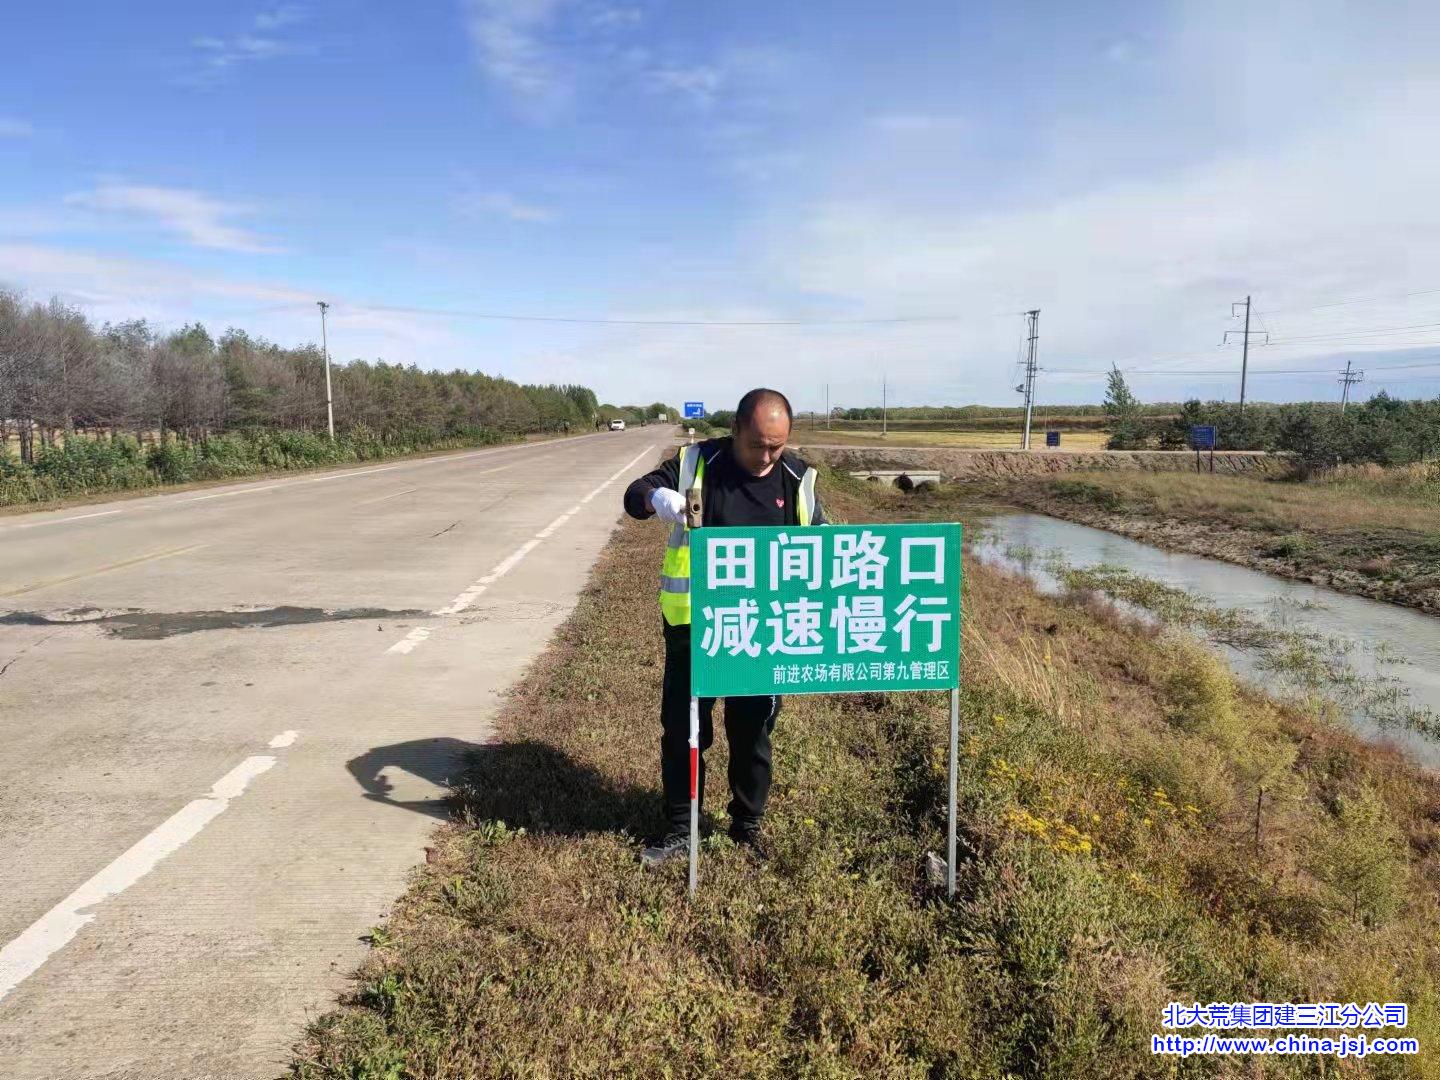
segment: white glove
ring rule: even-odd
[[[687,519],[687,500],[676,490],[664,488],[657,488],[651,491],[650,505],[661,520],[683,525]]]

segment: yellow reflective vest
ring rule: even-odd
[[[660,606],[666,623],[673,626],[691,624],[689,528],[687,524],[675,524],[670,534],[661,570]],[[701,443],[680,448],[679,490],[683,496],[691,487],[703,490],[705,461],[701,454]],[[799,526],[809,526],[814,515],[816,470],[808,467],[799,484],[796,507]]]

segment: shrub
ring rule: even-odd
[[[1368,926],[1375,926],[1389,919],[1399,908],[1408,874],[1402,838],[1390,812],[1373,788],[1362,786],[1352,793],[1338,796],[1331,825],[1321,833],[1312,856],[1312,870],[1334,890],[1342,910],[1352,918]]]
[[[495,429],[469,424],[454,424],[444,428],[424,425],[399,426],[381,435],[362,425],[332,440],[319,432],[264,429],[237,430],[191,442],[176,438],[146,448],[128,434],[114,438],[70,437],[57,447],[37,447],[34,464],[28,465],[0,449],[0,505],[30,504],[72,495],[143,488],[161,484],[240,477],[266,471],[297,469],[379,459],[417,451],[491,445],[507,438]]]

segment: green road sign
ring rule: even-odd
[[[961,525],[953,523],[811,527],[702,528],[691,531],[691,693],[699,697],[955,689],[959,684],[961,597]]]

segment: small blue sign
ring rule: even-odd
[[[703,402],[693,401],[688,401],[684,403],[684,419],[699,419],[704,417],[705,413]]]
[[[1046,431],[1046,444],[1047,448],[1058,448],[1061,444],[1061,432],[1057,431]]]
[[[1192,450],[1214,450],[1216,442],[1216,427],[1212,425],[1192,425],[1190,431],[1190,439]]]

